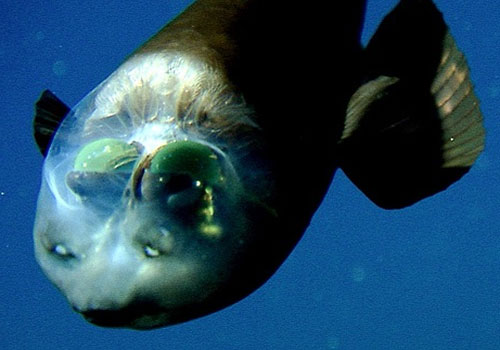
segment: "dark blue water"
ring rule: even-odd
[[[0,185],[0,348],[5,349],[171,349],[179,350],[206,349],[229,350],[271,349],[286,350],[321,349],[404,349],[408,350],[447,349],[500,349],[500,165],[500,117],[500,3],[490,0],[461,1],[437,0],[459,45],[467,54],[484,113],[488,137],[486,150],[470,173],[447,191],[405,210],[390,212],[376,208],[340,173],[302,241],[274,277],[263,287],[240,303],[213,315],[181,325],[148,332],[102,329],[88,324],[70,309],[63,298],[41,273],[33,258],[31,233],[42,162],[32,139],[32,106],[42,89],[49,87],[71,106],[115,69],[125,56],[157,30],[189,2],[184,0],[138,2],[130,0],[95,1],[1,1],[0,6],[0,97],[1,152]],[[369,37],[380,19],[397,1],[369,1],[365,38]]]

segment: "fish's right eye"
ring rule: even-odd
[[[89,143],[81,148],[74,160],[74,165],[72,170],[66,174],[66,184],[71,190],[82,202],[95,208],[101,213],[106,214],[115,207],[117,202],[122,196],[134,167],[140,155],[140,148],[138,144],[132,143],[130,144],[121,140],[109,138],[103,138]]]
[[[75,159],[74,166],[74,171],[103,173],[116,172],[132,172],[135,162],[139,156],[139,152],[137,148],[134,144],[129,144],[121,140],[109,138],[105,138],[91,142],[82,148]]]

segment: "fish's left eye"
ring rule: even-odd
[[[191,141],[176,141],[166,145],[159,149],[153,157],[141,180],[140,187],[140,195],[147,200],[155,200],[165,198],[168,206],[173,209],[184,208],[200,202],[203,198],[207,188],[217,184],[223,181],[221,166],[217,154],[209,147],[205,145]]]
[[[184,174],[189,176],[196,181],[200,181],[204,183],[212,183],[220,181],[222,176],[221,169],[217,154],[209,147],[203,144],[186,140],[184,141],[177,141],[167,144],[158,150],[151,161],[150,167],[150,171],[155,174]]]

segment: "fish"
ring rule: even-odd
[[[338,168],[370,199],[383,209],[402,209],[447,188],[466,174],[484,149],[483,119],[464,53],[459,50],[442,15],[431,0],[401,0],[385,17],[365,47],[360,40],[366,5],[364,0],[310,5],[285,1],[243,0],[197,0],[133,53],[109,76],[71,109],[48,89],[43,92],[35,105],[34,138],[44,158],[34,229],[35,256],[45,275],[64,295],[73,309],[94,325],[145,330],[176,324],[214,313],[248,296],[271,277],[298,243],[331,184]]]

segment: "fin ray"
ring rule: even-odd
[[[353,95],[348,105],[344,131],[340,140],[341,154],[341,167],[349,178],[376,204],[387,209],[405,207],[445,189],[468,171],[484,148],[484,131],[479,103],[474,91],[466,58],[456,45],[440,13],[430,0],[402,0],[394,10],[385,18],[366,49],[367,71],[367,81]],[[421,23],[426,23],[425,29]]]

